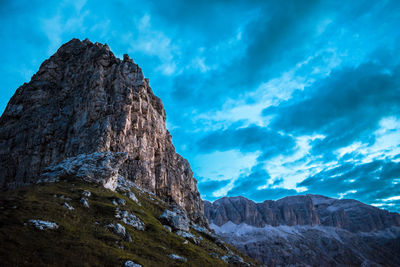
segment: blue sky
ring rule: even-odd
[[[37,71],[42,61],[54,53],[60,45],[73,38],[88,39],[94,42],[107,43],[118,58],[127,52],[142,68],[154,91],[163,101],[167,114],[167,124],[178,152],[188,159],[194,171],[203,198],[213,200],[223,196],[242,195],[256,201],[279,198],[290,195],[312,193],[341,198],[352,198],[394,211],[400,211],[400,30],[400,3],[396,1],[181,1],[8,1],[0,0],[0,53],[2,80],[0,87],[0,109],[3,110],[12,94]]]

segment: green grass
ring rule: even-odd
[[[133,190],[141,204],[141,206],[122,194],[116,193],[97,185],[80,182],[61,182],[49,184],[30,186],[13,191],[3,192],[0,197],[0,266],[122,266],[127,259],[146,266],[228,266],[224,262],[209,255],[212,251],[220,255],[227,254],[204,235],[198,246],[191,243],[184,244],[184,239],[166,230],[157,219],[166,207],[161,200],[150,200],[148,194]],[[116,207],[111,203],[114,198],[122,198],[126,200],[126,204],[123,209],[128,210],[140,218],[146,226],[146,231],[139,231],[123,223],[114,217]],[[132,242],[125,242],[122,237],[111,232],[104,225],[118,222],[125,226],[127,231],[132,237]],[[38,230],[29,223],[29,219],[38,219],[55,222],[60,226],[57,230]],[[89,198],[89,209],[83,207],[79,202],[84,189],[93,193]],[[167,257],[172,253],[188,258],[186,263],[175,262]],[[71,211],[62,206],[66,201],[76,209]],[[68,201],[60,198],[60,194],[72,199]]]

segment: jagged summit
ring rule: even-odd
[[[191,219],[203,221],[203,207],[196,183],[188,162],[176,153],[169,133],[165,125],[166,115],[161,100],[153,94],[152,90],[138,65],[126,54],[122,60],[114,56],[106,44],[92,43],[87,38],[83,41],[73,39],[60,47],[56,53],[42,63],[38,71],[29,82],[19,87],[7,106],[0,120],[0,188],[14,188],[36,181],[45,170],[67,159],[98,152],[127,153],[126,160],[119,165],[118,174],[134,182],[139,186],[154,193],[162,199],[176,203],[188,212]]]

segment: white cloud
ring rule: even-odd
[[[400,200],[400,196],[395,196],[385,199],[381,199],[386,202],[388,201],[391,201]]]
[[[355,142],[348,146],[337,149],[335,152],[338,157],[342,157],[348,153],[353,153],[357,156],[361,156],[361,159],[354,158],[349,160],[355,163],[367,163],[371,162],[375,160],[382,160],[386,158],[390,159],[400,154],[400,121],[398,118],[390,116],[392,117],[386,117],[381,119],[379,123],[379,127],[373,134],[375,141],[373,144],[363,143],[359,141]]]
[[[327,166],[326,163],[321,162],[314,156],[310,154],[311,147],[310,142],[317,139],[322,139],[326,137],[322,135],[315,135],[311,136],[305,136],[295,137],[296,145],[295,152],[290,155],[280,155],[269,160],[264,163],[266,169],[270,175],[272,181],[276,180],[283,179],[282,187],[289,189],[297,189],[296,184],[302,181],[306,178],[320,171]]]
[[[131,43],[129,53],[135,54],[136,53],[140,53],[159,58],[161,65],[156,68],[156,70],[167,76],[170,76],[177,73],[177,59],[179,56],[179,48],[176,44],[176,42],[172,42],[171,38],[167,36],[164,32],[155,28],[151,22],[151,17],[149,14],[145,14],[135,23],[137,27],[137,32],[134,34],[128,32],[125,36],[125,41]]]

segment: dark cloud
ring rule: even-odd
[[[199,191],[204,199],[206,199],[212,201],[216,199],[218,199],[217,198],[213,196],[213,193],[224,187],[229,184],[230,180],[208,180],[202,179],[198,181],[198,187]]]
[[[252,168],[249,174],[245,175],[241,175],[235,182],[233,188],[226,194],[229,196],[242,196],[246,197],[255,201],[263,201],[269,199],[278,199],[285,196],[292,195],[296,195],[297,191],[292,189],[278,188],[272,188],[268,187],[263,189],[258,189],[258,187],[266,185],[270,177],[268,173],[261,164],[259,164]],[[278,181],[272,185],[278,184],[283,181]]]
[[[371,137],[371,132],[377,129],[381,117],[397,115],[400,110],[400,70],[398,66],[388,69],[383,66],[372,63],[366,63],[354,68],[346,68],[332,72],[329,77],[316,83],[302,92],[298,92],[293,98],[277,106],[268,108],[263,111],[263,115],[276,115],[271,127],[277,130],[283,130],[297,135],[319,133],[326,135],[326,139],[313,141],[313,148],[316,153],[325,153],[331,150],[348,145],[357,140],[370,143],[374,141]]]
[[[333,169],[321,172],[313,176],[306,179],[297,185],[308,188],[307,193],[321,194],[333,197],[340,197],[341,193],[349,192],[344,198],[353,198],[369,204],[377,203],[381,203],[382,199],[386,199],[391,197],[400,195],[400,188],[395,180],[400,178],[400,163],[381,160],[383,161],[374,161],[369,163],[357,164],[348,163]],[[385,203],[390,205],[390,202]]]
[[[198,151],[204,153],[216,151],[224,151],[232,149],[238,149],[243,152],[247,152],[262,151],[262,160],[278,154],[284,154],[290,152],[296,144],[290,136],[285,136],[278,133],[278,132],[254,125],[249,126],[244,128],[234,128],[232,127],[225,130],[220,130],[214,131],[201,138],[197,143]]]
[[[233,196],[248,194],[249,192],[253,192],[255,190],[260,186],[261,186],[265,185],[270,178],[269,174],[263,169],[261,165],[256,165],[251,169],[250,173],[246,175],[242,175],[235,181],[234,186],[228,193],[228,195]]]
[[[236,99],[240,97],[246,92],[255,90],[259,84],[290,68],[298,62],[306,59],[308,55],[308,41],[315,34],[316,24],[324,15],[319,12],[322,7],[318,1],[264,1],[249,2],[245,1],[240,4],[230,5],[223,1],[223,8],[219,4],[195,6],[190,5],[185,9],[198,8],[198,14],[206,15],[216,9],[215,15],[207,16],[208,20],[183,26],[181,27],[194,27],[195,36],[196,40],[203,38],[204,42],[196,45],[208,48],[206,55],[209,64],[219,64],[218,68],[209,73],[194,73],[187,71],[174,78],[174,89],[173,94],[174,100],[188,108],[194,108],[211,109],[224,103],[228,93],[230,98]],[[238,47],[226,45],[217,50],[210,49],[217,42],[229,43],[229,38],[234,38],[239,29],[241,33]],[[230,20],[225,19],[227,12],[236,19]],[[197,17],[190,16],[187,20],[191,21]],[[223,58],[231,58],[227,63]],[[225,12],[221,12],[220,6]],[[223,29],[219,25],[224,25]],[[189,52],[193,51],[193,46]],[[203,78],[198,79],[199,75]]]

